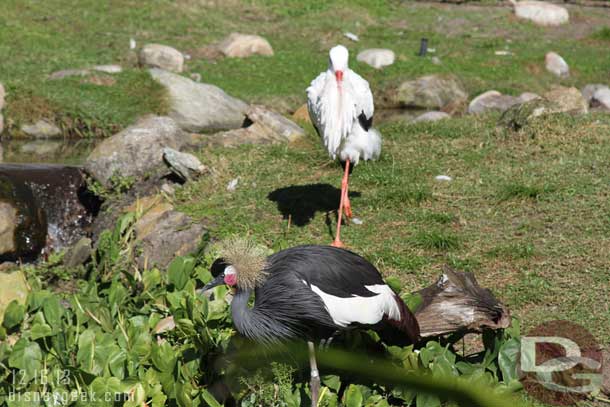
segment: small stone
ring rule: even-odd
[[[191,79],[196,82],[201,82],[202,78],[201,74],[197,73],[191,73],[190,76]]]
[[[434,55],[431,59],[432,64],[437,65],[441,65],[442,62],[441,61],[439,57],[435,56]]]
[[[160,189],[161,191],[162,192],[170,196],[172,196],[174,195],[176,191],[175,188],[171,185],[167,183],[163,183]]]
[[[218,46],[219,49],[225,56],[230,57],[242,58],[254,55],[272,56],[274,53],[272,47],[266,39],[260,36],[243,34],[234,32],[224,39]]]
[[[514,105],[521,102],[517,97],[501,94],[499,91],[491,90],[479,95],[471,101],[468,107],[468,113],[473,114],[479,114],[491,111],[497,111],[504,112]]]
[[[51,73],[48,78],[50,80],[58,80],[63,79],[68,77],[79,76],[86,76],[90,74],[90,70],[86,69],[68,69],[66,70],[62,70]]]
[[[78,242],[68,249],[63,259],[63,263],[66,267],[71,268],[76,267],[83,264],[90,259],[92,252],[92,242],[90,238],[82,237]]]
[[[143,65],[162,69],[167,71],[179,73],[183,71],[184,58],[181,52],[169,46],[158,44],[146,44],[140,52],[139,57],[140,63]]]
[[[135,49],[137,45],[135,39],[131,38],[130,37],[129,44],[129,48],[130,50],[134,50]]]
[[[513,55],[513,53],[507,50],[498,50],[497,52],[496,50],[494,54],[498,56],[508,56]]]
[[[524,1],[520,1],[510,0],[515,9],[515,15],[519,18],[526,19],[531,21],[538,25],[545,26],[556,26],[567,23],[569,20],[569,14],[566,8],[558,5],[539,1],[528,0]]]
[[[393,64],[395,60],[395,55],[393,51],[389,49],[367,49],[358,53],[357,58],[358,61],[363,62],[375,68],[376,69],[380,69],[385,66],[389,66]]]
[[[597,91],[598,90],[604,88],[608,88],[608,86],[603,84],[588,84],[581,89],[581,92],[584,98],[588,104],[590,103],[593,96]]]
[[[122,67],[118,65],[97,65],[92,68],[93,70],[109,74],[117,74],[122,72]]]
[[[565,77],[569,76],[569,67],[565,60],[558,54],[554,52],[548,52],[545,56],[545,64],[547,71],[548,71],[559,77]]]
[[[46,138],[55,137],[61,135],[61,129],[56,126],[56,125],[45,120],[39,120],[33,124],[25,124],[21,126],[21,131],[27,135],[31,137],[38,138]]]
[[[599,89],[594,93],[592,98],[590,102],[591,107],[596,108],[600,108],[604,110],[610,111],[610,88],[605,87]]]
[[[588,104],[579,90],[573,87],[568,88],[566,87],[557,86],[544,94],[545,98],[557,105],[556,112],[563,112],[580,114],[588,112]]]
[[[357,36],[356,34],[349,32],[345,32],[344,35],[347,38],[355,42],[358,42],[359,40],[358,34]]]
[[[227,185],[227,191],[232,192],[234,192],[238,186],[239,178],[233,178]]]
[[[448,182],[452,181],[452,178],[450,176],[444,175],[439,175],[435,177],[435,180],[441,182]]]
[[[351,220],[352,223],[356,225],[362,225],[363,223],[363,221],[359,218],[355,217],[354,216]]]
[[[191,154],[180,152],[171,148],[163,148],[163,158],[173,172],[184,181],[188,181],[192,179],[206,171],[206,167],[199,161],[199,159]]]
[[[451,117],[450,115],[444,112],[438,111],[431,111],[420,115],[413,120],[414,123],[425,122],[432,122],[440,120],[447,119]]]

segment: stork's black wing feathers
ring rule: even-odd
[[[372,127],[373,121],[373,115],[369,118],[367,118],[363,110],[358,117],[358,120],[361,127],[366,131],[367,131]]]
[[[360,256],[350,251],[329,246],[320,246],[311,245],[307,246],[298,246],[281,251],[268,258],[268,268],[271,273],[291,273],[308,285],[314,285],[325,292],[334,296],[346,298],[352,296],[371,297],[377,294],[369,290],[364,286],[385,284],[378,270],[370,263]]]

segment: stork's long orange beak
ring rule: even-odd
[[[335,74],[337,82],[342,82],[343,78],[343,71],[335,71]]]

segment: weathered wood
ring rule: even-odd
[[[480,287],[472,273],[456,271],[446,266],[440,278],[432,285],[416,292],[422,297],[422,302],[414,313],[420,327],[420,334],[422,338],[458,333],[480,332],[484,329],[494,329],[507,328],[510,324],[510,311],[494,297],[490,290]]]

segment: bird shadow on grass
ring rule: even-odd
[[[271,201],[276,203],[279,211],[282,213],[284,219],[291,219],[291,223],[300,227],[307,225],[314,217],[317,212],[322,212],[327,214],[332,211],[337,211],[340,201],[341,190],[330,185],[318,183],[319,184],[298,185],[294,185],[277,189],[269,193],[267,198]],[[362,193],[355,191],[348,191],[349,198],[360,197]]]

